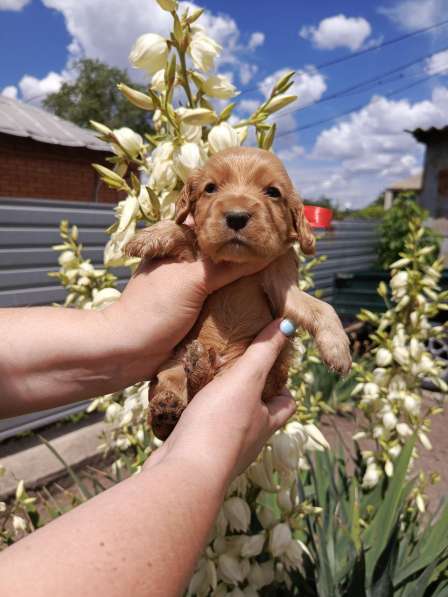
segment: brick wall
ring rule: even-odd
[[[119,197],[117,192],[108,188],[100,182],[96,173],[91,166],[91,162],[106,164],[105,159],[110,154],[83,148],[73,148],[43,143],[30,139],[0,133],[0,197],[38,198],[81,201],[95,201],[111,203],[115,203]]]

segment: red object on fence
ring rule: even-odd
[[[313,206],[305,205],[304,210],[305,216],[312,228],[322,228],[327,229],[331,227],[333,216],[333,211],[328,208],[317,206]]]

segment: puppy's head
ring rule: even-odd
[[[194,218],[196,235],[201,252],[216,261],[246,262],[261,258],[275,257],[284,253],[297,240],[305,254],[314,253],[315,239],[304,216],[303,205],[281,161],[269,151],[252,148],[232,148],[218,153],[211,157],[202,168],[193,172],[182,190],[176,205],[176,223],[183,223],[190,212]]]

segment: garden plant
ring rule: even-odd
[[[350,464],[346,454],[333,455],[317,424],[322,414],[329,412],[328,393],[315,377],[320,368],[317,352],[309,336],[299,331],[295,340],[297,357],[290,374],[290,387],[298,406],[290,422],[270,439],[255,462],[231,484],[207,546],[199,560],[187,590],[187,595],[208,596],[304,595],[309,596],[442,596],[448,592],[448,510],[445,504],[431,520],[426,512],[424,488],[413,472],[418,464],[418,445],[428,448],[429,416],[441,412],[443,402],[426,412],[422,399],[421,379],[430,377],[443,393],[447,389],[440,377],[440,365],[425,348],[430,337],[440,337],[447,332],[447,325],[432,326],[431,319],[446,307],[447,293],[442,293],[437,284],[443,265],[433,257],[421,217],[410,224],[399,260],[391,265],[390,289],[383,282],[377,291],[385,299],[385,312],[379,316],[363,310],[361,318],[372,323],[374,350],[357,363],[350,381],[365,420],[355,437],[356,456]],[[239,119],[237,103],[228,103],[239,93],[229,79],[212,70],[222,48],[200,27],[201,10],[180,9],[175,0],[158,0],[160,7],[172,14],[173,28],[168,40],[151,32],[139,37],[130,54],[131,64],[152,76],[146,93],[121,84],[120,90],[132,104],[152,114],[153,131],[143,136],[126,127],[113,130],[97,122],[92,123],[101,139],[111,144],[114,154],[109,167],[95,165],[104,182],[122,194],[104,253],[104,267],[99,269],[83,258],[77,227],[62,222],[58,279],[67,290],[66,308],[100,309],[120,297],[111,268],[124,265],[134,269],[139,260],[124,257],[123,248],[141,224],[148,225],[173,216],[175,200],[189,173],[217,151],[247,142],[269,150],[274,145],[276,128],[272,115],[297,100],[289,92],[295,73],[287,73],[274,86],[271,93],[248,118]],[[141,383],[114,394],[95,398],[88,410],[103,409],[108,426],[101,445],[103,452],[116,454],[113,470],[117,482],[123,474],[138,474],[145,459],[161,444],[146,429],[148,383]],[[0,505],[0,532],[5,545],[42,525],[33,498],[20,482],[14,499]],[[312,269],[322,258],[307,261],[300,255],[300,283],[303,290],[313,287]],[[81,501],[93,493],[80,485]]]

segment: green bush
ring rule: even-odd
[[[429,215],[421,206],[416,203],[414,193],[402,192],[395,200],[391,208],[384,212],[383,220],[379,228],[378,261],[381,267],[387,269],[394,262],[399,259],[400,253],[404,250],[406,237],[409,232],[409,225],[412,220],[417,218],[424,221]],[[434,246],[434,252],[428,255],[428,260],[433,260],[438,254],[440,250],[440,236],[429,228],[425,228],[424,233],[421,239],[421,247],[430,245]]]

